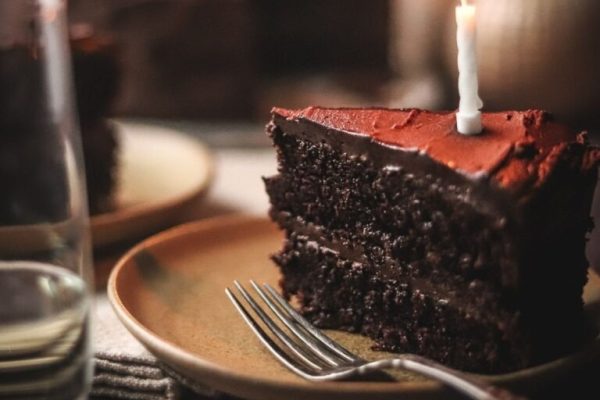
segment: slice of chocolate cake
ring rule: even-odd
[[[581,294],[588,273],[584,251],[586,235],[592,226],[589,210],[596,179],[600,152],[587,144],[585,136],[556,123],[543,111],[490,113],[483,115],[484,133],[478,136],[464,136],[456,133],[454,113],[435,113],[417,110],[359,109],[326,109],[313,107],[297,111],[274,109],[268,129],[278,153],[279,175],[265,179],[272,206],[270,215],[287,234],[283,249],[273,257],[283,273],[282,285],[285,296],[298,296],[302,312],[319,326],[358,332],[374,338],[378,349],[421,354],[463,370],[491,373],[511,371],[551,359],[579,347],[585,336]]]

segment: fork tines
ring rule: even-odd
[[[410,354],[401,354],[391,358],[367,361],[354,355],[313,326],[288,304],[272,287],[267,284],[261,286],[250,280],[256,296],[252,296],[239,282],[233,281],[239,295],[234,294],[228,287],[226,293],[247,324],[272,354],[289,369],[308,380],[316,381],[337,380],[359,375],[368,375],[372,377],[374,373],[382,374],[386,378],[391,378],[382,372],[387,368],[401,369],[420,374],[443,383],[474,399],[483,400],[516,399],[520,397],[475,378],[418,355]]]
[[[308,379],[317,379],[320,372],[335,367],[345,366],[362,361],[313,326],[288,304],[284,298],[269,284],[259,285],[252,281],[250,283],[257,295],[253,297],[238,281],[233,282],[243,301],[236,296],[231,289],[227,288],[226,293],[245,321],[260,340],[275,357],[286,366],[298,374]],[[248,310],[252,308],[253,314]],[[260,297],[258,301],[254,297]]]

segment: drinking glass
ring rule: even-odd
[[[92,369],[89,334],[89,315],[91,294],[90,253],[87,208],[81,145],[75,114],[64,0],[0,0],[0,399],[86,399],[90,385]]]

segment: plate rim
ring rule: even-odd
[[[121,322],[149,351],[164,361],[172,368],[188,378],[192,378],[186,371],[171,362],[170,357],[178,357],[188,366],[192,366],[210,375],[214,373],[216,380],[210,379],[211,383],[221,380],[229,382],[230,386],[215,389],[223,392],[255,399],[269,399],[268,393],[277,394],[273,399],[280,399],[282,394],[326,396],[339,395],[345,396],[352,395],[356,398],[361,398],[356,389],[364,386],[365,382],[346,382],[341,386],[335,382],[321,382],[317,383],[305,382],[280,382],[274,379],[257,380],[247,375],[233,371],[189,353],[184,349],[154,333],[134,317],[120,299],[117,288],[117,282],[119,275],[133,256],[157,243],[163,243],[189,233],[191,229],[196,235],[200,232],[232,225],[270,222],[266,218],[242,213],[229,214],[181,224],[154,235],[137,244],[121,257],[111,272],[107,287],[107,295],[113,309]],[[437,393],[444,389],[443,385],[434,381],[425,380],[421,381],[411,381],[389,382],[382,384],[375,382],[369,382],[370,389],[361,391],[362,398],[371,398],[382,397],[387,398],[391,395],[399,395],[422,394],[426,392]],[[231,385],[232,379],[235,380],[236,385]],[[252,396],[248,397],[249,392]]]
[[[214,180],[215,174],[215,164],[214,157],[207,145],[199,139],[172,128],[148,123],[119,120],[113,120],[119,135],[125,135],[128,127],[134,127],[141,130],[147,128],[158,131],[162,134],[171,134],[188,141],[189,144],[193,146],[205,163],[206,168],[203,172],[203,176],[197,185],[184,193],[161,201],[144,204],[137,204],[98,214],[90,215],[89,223],[92,240],[93,248],[101,248],[130,239],[134,239],[133,235],[124,235],[118,238],[110,238],[106,231],[111,227],[151,217],[156,218],[162,212],[169,210],[176,210],[183,209],[206,194]]]
[[[312,396],[342,396],[351,395],[355,398],[388,398],[392,396],[418,394],[420,395],[450,393],[446,387],[440,383],[429,380],[389,382],[381,383],[369,381],[369,387],[365,389],[364,382],[344,382],[343,386],[332,382],[287,382],[283,383],[269,377],[259,380],[223,367],[216,363],[202,359],[199,355],[190,354],[183,348],[161,337],[146,327],[131,314],[120,298],[117,287],[117,280],[133,256],[157,244],[163,244],[182,236],[202,234],[203,230],[209,232],[213,229],[226,229],[234,225],[273,223],[266,218],[242,213],[236,213],[186,223],[166,230],[154,235],[139,243],[121,257],[111,272],[107,287],[108,299],[119,319],[130,332],[152,353],[184,376],[194,379],[184,368],[174,364],[171,358],[178,358],[177,363],[192,367],[197,371],[202,371],[202,376],[214,375],[206,381],[211,384],[229,382],[229,386],[213,388],[217,390],[251,399],[270,399],[269,394],[278,393],[273,399],[281,398],[281,394]],[[503,374],[489,375],[472,374],[495,384],[500,384],[509,388],[519,387],[546,370],[552,373],[565,359],[577,364],[573,357],[585,358],[587,346],[572,354],[546,363],[521,370]],[[589,344],[593,351],[594,360],[600,353],[600,342],[598,338]]]

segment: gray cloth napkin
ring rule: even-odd
[[[191,381],[175,372],[167,366],[161,363],[138,342],[126,329],[121,323],[114,312],[105,294],[98,294],[95,299],[95,317],[93,323],[93,336],[95,371],[91,395],[93,397],[130,400],[178,400],[184,386],[201,395],[208,397],[216,397],[217,393],[213,390],[200,384]]]

